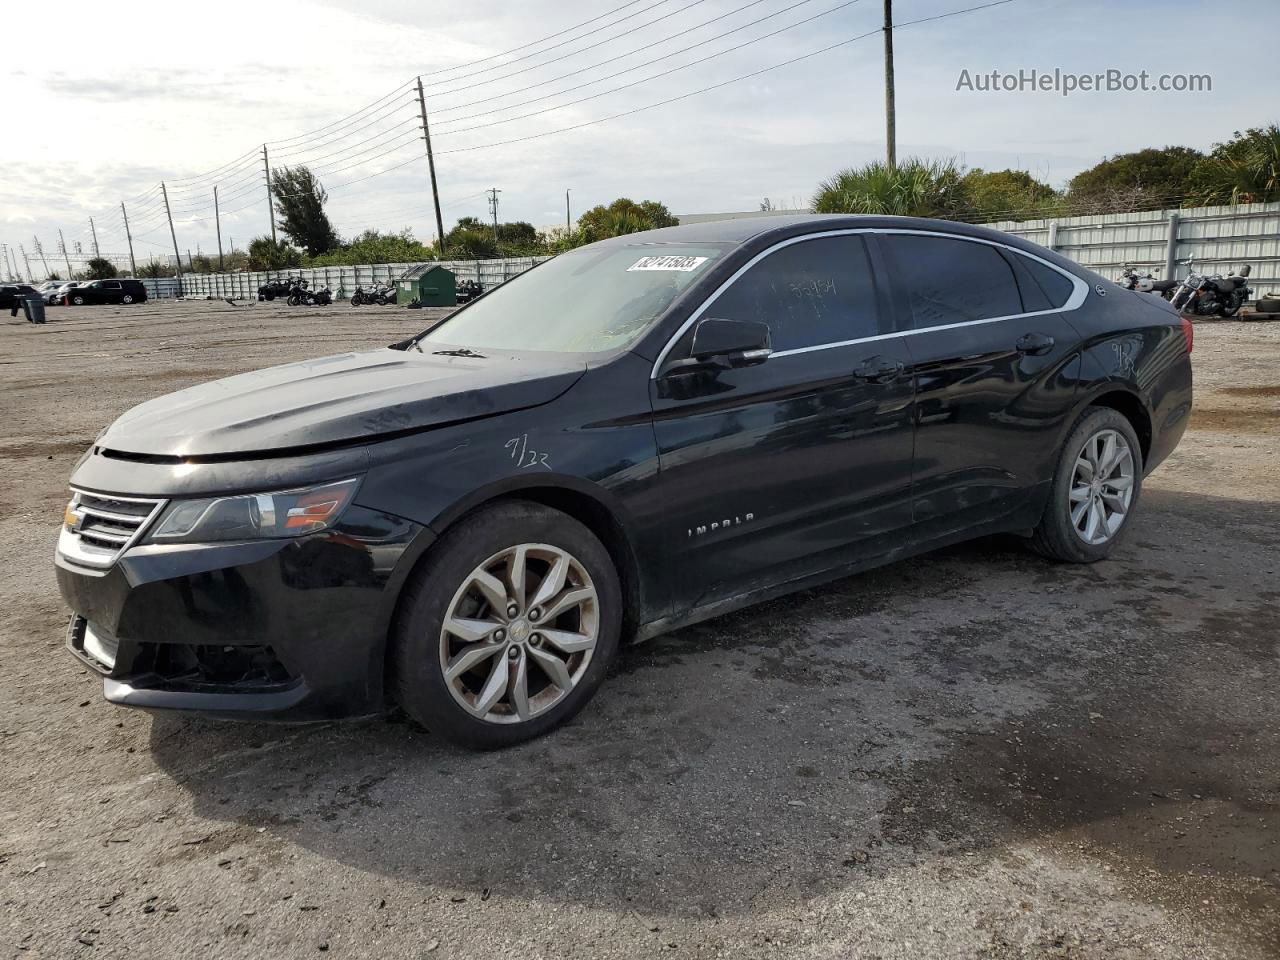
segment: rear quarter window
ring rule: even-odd
[[[1011,254],[1019,267],[1019,281],[1025,285],[1024,277],[1030,280],[1031,289],[1027,293],[1030,297],[1041,296],[1048,305],[1038,309],[1057,309],[1065,305],[1070,298],[1074,288],[1074,283],[1061,273],[1034,259],[1018,254]],[[1029,313],[1033,308],[1027,307]]]

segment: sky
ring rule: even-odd
[[[841,169],[884,156],[882,0],[507,0],[272,0],[224,0],[214,8],[137,0],[111,5],[64,0],[54,23],[39,4],[19,2],[6,7],[5,36],[33,39],[7,44],[0,104],[12,134],[0,141],[0,235],[25,278],[20,244],[37,279],[48,269],[66,272],[58,230],[75,267],[92,254],[91,216],[103,254],[127,257],[120,203],[126,203],[138,260],[173,253],[159,183],[166,183],[180,252],[217,252],[212,187],[219,186],[223,249],[240,248],[269,229],[261,150],[265,141],[272,166],[307,163],[330,191],[329,212],[341,236],[407,227],[428,242],[436,231],[413,82],[420,74],[425,88],[446,231],[461,216],[489,217],[486,189],[499,188],[499,218],[548,226],[564,223],[566,189],[573,215],[621,196],[662,201],[676,214],[756,210],[766,197],[775,207],[807,206],[820,182]],[[1280,30],[1280,4],[1267,0],[1191,4],[1185,1],[1017,0],[961,15],[907,24],[977,5],[984,0],[897,0],[894,4],[898,156],[954,157],[969,167],[1024,169],[1057,187],[1107,155],[1172,143],[1207,149],[1239,130],[1280,120],[1275,88],[1250,58],[1174,42],[1182,27],[1270,36]],[[990,92],[957,88],[964,74],[1043,72],[1208,73],[1212,89],[1195,92]]]

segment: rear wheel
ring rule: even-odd
[[[122,298],[122,304],[133,304],[133,295],[125,294]]]
[[[1218,311],[1220,317],[1227,318],[1233,317],[1237,315],[1242,305],[1239,301],[1222,307]]]
[[[472,747],[493,748],[511,745],[545,733],[577,713],[598,688],[617,649],[621,624],[621,591],[616,570],[606,549],[587,527],[561,512],[533,503],[513,500],[483,509],[446,533],[407,587],[393,638],[396,691],[400,703],[413,718],[447,739]]]
[[[1092,406],[1081,415],[1064,446],[1042,518],[1033,535],[1033,547],[1044,556],[1066,562],[1091,563],[1109,556],[1125,529],[1141,493],[1143,470],[1141,446],[1130,421],[1114,409]]]
[[[71,302],[75,305],[83,305],[85,301],[82,296],[76,296],[71,298]]]

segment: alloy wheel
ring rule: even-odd
[[[573,690],[587,670],[600,635],[599,595],[584,566],[564,549],[546,544],[527,542],[493,554],[470,573],[451,599],[440,631],[439,654],[444,680],[454,700],[473,716],[491,723],[517,723],[531,720],[556,706]]]
[[[1133,497],[1135,462],[1129,441],[1115,429],[1104,429],[1087,438],[1076,458],[1069,491],[1069,507],[1072,526],[1076,533],[1087,545],[1098,546],[1112,539],[1125,521]]]

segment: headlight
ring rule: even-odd
[[[147,539],[156,543],[181,543],[297,537],[325,529],[333,524],[353,498],[359,482],[357,478],[335,483],[280,492],[191,500],[175,500],[167,507]]]

